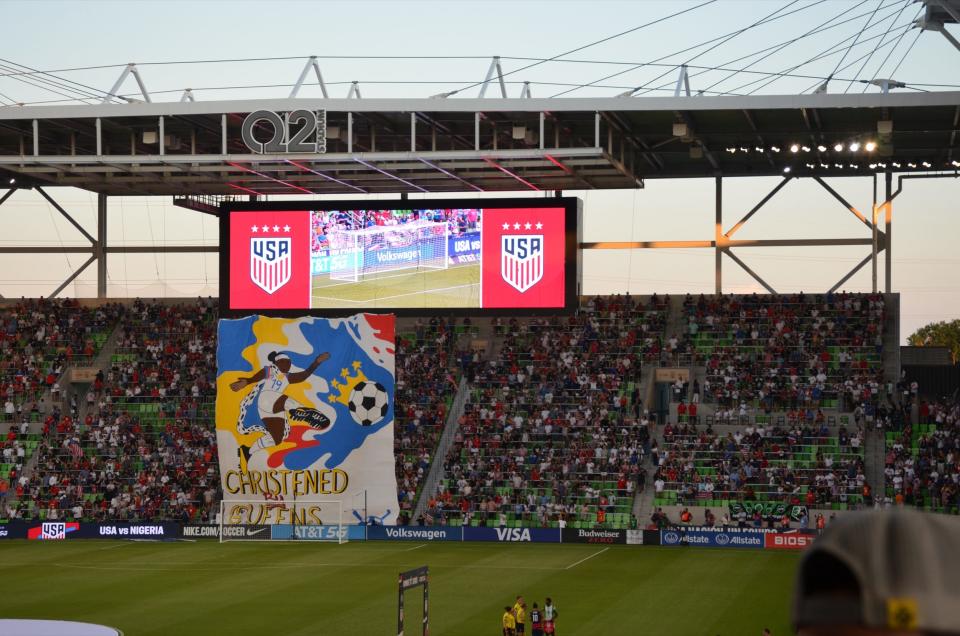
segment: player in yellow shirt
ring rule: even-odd
[[[516,636],[516,621],[511,606],[505,606],[505,610],[502,619],[502,630],[503,636]]]
[[[525,633],[526,605],[520,598],[517,603],[519,604],[514,606],[514,613],[516,620],[516,632],[517,636],[521,636]]]

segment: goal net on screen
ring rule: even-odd
[[[357,282],[365,276],[407,269],[427,270],[432,269],[448,269],[448,240],[449,230],[447,222],[417,220],[409,223],[391,226],[374,226],[357,230],[344,230],[333,232],[329,235],[331,248],[343,257],[331,260],[330,279]]]
[[[234,541],[316,541],[346,543],[349,538],[349,525],[357,523],[350,511],[344,509],[353,505],[349,499],[326,500],[267,501],[262,499],[221,501],[219,519],[219,542]]]

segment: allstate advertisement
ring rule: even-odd
[[[738,548],[761,549],[765,547],[764,533],[748,529],[724,528],[703,528],[699,529],[677,528],[668,529],[661,530],[661,545],[668,546],[688,546]]]
[[[542,528],[509,528],[465,527],[463,531],[463,541],[521,542],[554,543],[561,543],[561,533],[560,529]]]
[[[252,316],[236,320],[221,320],[218,328],[216,426],[226,525],[250,525],[333,526],[351,521],[395,524],[398,505],[394,460],[394,315],[361,314],[342,319],[303,318],[289,319]]]

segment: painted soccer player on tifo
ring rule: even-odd
[[[242,399],[237,427],[240,434],[263,433],[251,446],[240,446],[239,453],[247,463],[253,454],[281,443],[290,434],[290,419],[304,422],[312,428],[322,431],[327,429],[331,423],[328,417],[316,409],[304,407],[284,393],[288,386],[306,381],[330,355],[322,352],[302,371],[290,372],[293,363],[287,354],[274,351],[267,356],[269,363],[252,376],[239,378],[229,385],[235,393],[252,384],[257,386]],[[255,406],[259,417],[247,423],[247,410]]]

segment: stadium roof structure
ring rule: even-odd
[[[72,186],[111,195],[264,194],[340,194],[641,188],[645,179],[723,176],[820,175],[855,176],[883,172],[887,164],[899,171],[955,170],[959,164],[960,92],[845,95],[829,94],[737,97],[681,96],[674,97],[421,99],[294,99],[6,107],[0,109],[0,170],[19,185]],[[265,110],[283,114],[299,110],[326,113],[325,153],[254,153],[244,144],[240,129],[247,114]],[[264,138],[262,121],[254,134]]]

